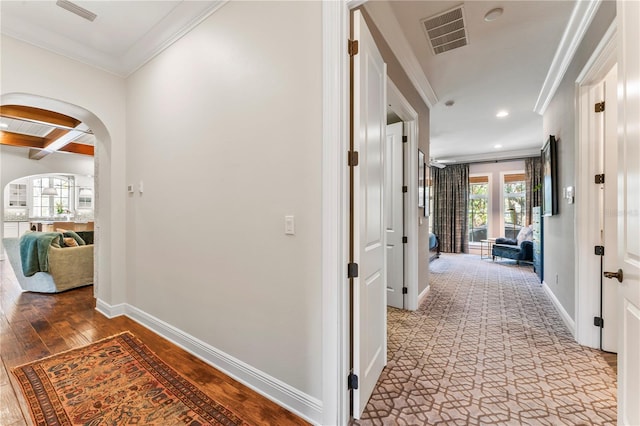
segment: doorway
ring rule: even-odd
[[[110,207],[111,175],[111,140],[110,133],[102,121],[90,111],[63,101],[44,97],[37,95],[21,93],[10,93],[0,96],[0,105],[19,105],[53,111],[76,118],[84,123],[93,130],[95,136],[94,179],[94,190],[93,194],[95,246],[94,251],[94,283],[93,288],[96,299],[111,300],[111,290],[108,277],[112,275],[111,270],[112,263],[108,261],[100,262],[101,258],[109,258],[107,254],[111,251],[111,239],[110,235],[112,216],[109,212]]]
[[[578,122],[579,136],[576,140],[576,170],[577,174],[576,197],[576,252],[575,256],[576,280],[576,339],[580,344],[608,352],[617,352],[617,317],[618,313],[617,298],[617,288],[611,280],[603,279],[604,270],[614,270],[617,263],[617,199],[618,195],[617,178],[617,76],[615,27],[612,26],[607,33],[576,81],[577,88]]]

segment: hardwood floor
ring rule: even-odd
[[[148,347],[184,376],[196,384],[212,398],[235,412],[249,423],[257,425],[304,425],[309,424],[288,411],[234,380],[135,322],[125,317],[109,319],[96,311],[92,286],[52,295],[22,292],[7,260],[0,262],[0,389],[0,425],[7,426],[28,425],[32,423],[21,392],[10,371],[12,367],[90,343],[127,330],[139,337]]]

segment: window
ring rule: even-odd
[[[63,214],[71,212],[71,194],[73,186],[73,178],[65,176],[58,176],[54,177],[50,177],[36,178],[32,180],[33,198],[33,209],[32,216],[37,217],[52,217],[56,215]],[[45,188],[53,187],[56,191],[57,195],[42,195]]]
[[[526,207],[525,201],[526,199],[526,190],[525,175],[521,173],[516,174],[505,174],[503,184],[503,200],[505,237],[515,239],[523,226],[527,226]]]
[[[469,179],[469,197],[468,216],[469,242],[479,242],[487,238],[488,232],[488,216],[489,212],[488,208],[489,200],[489,181],[488,176],[471,176]]]

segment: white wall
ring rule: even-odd
[[[128,232],[125,246],[132,261],[127,268],[127,300],[130,305],[171,325],[313,398],[322,399],[321,326],[321,185],[322,109],[321,3],[317,2],[231,2],[127,79],[127,181],[136,184],[143,180],[145,192],[132,194],[126,199]],[[284,235],[284,215],[295,215],[296,236]]]
[[[3,35],[1,39],[2,49],[0,69],[1,104],[28,105],[57,111],[80,119],[88,124],[96,133],[96,187],[97,191],[96,220],[96,236],[97,280],[94,290],[99,297],[112,303],[124,302],[126,283],[125,268],[126,252],[121,244],[111,243],[123,241],[126,233],[125,213],[123,206],[125,202],[125,88],[124,79]]]
[[[90,156],[66,154],[62,153],[53,153],[39,160],[30,160],[28,157],[28,149],[17,147],[1,145],[0,148],[0,187],[3,188],[10,182],[18,178],[35,175],[53,173],[85,175],[93,175],[94,171],[94,159]]]
[[[557,138],[558,166],[558,189],[570,186],[593,185],[593,180],[586,182],[577,182],[575,170],[576,106],[576,79],[597,45],[615,17],[616,5],[614,1],[603,1],[571,63],[563,80],[543,116],[544,133],[540,140],[546,140],[550,134]],[[544,281],[556,297],[570,318],[575,320],[575,299],[576,289],[574,263],[575,249],[575,204],[567,204],[559,195],[558,215],[543,218],[544,222]]]

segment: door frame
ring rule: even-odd
[[[409,237],[404,252],[404,262],[405,284],[407,291],[406,308],[411,311],[418,309],[418,231],[417,184],[418,166],[417,161],[418,139],[417,113],[391,79],[387,76],[387,101],[388,105],[404,123],[403,133],[407,136],[407,161],[403,171],[407,189],[406,207],[404,212],[405,235]]]
[[[363,4],[366,0],[349,0],[345,2],[322,2],[323,106],[322,187],[322,316],[323,320],[322,341],[322,424],[345,425],[349,423],[349,391],[347,385],[349,370],[349,281],[347,277],[348,250],[349,178],[347,163],[347,153],[349,149],[349,58],[346,47],[350,32],[350,10]],[[417,291],[418,241],[416,237],[406,259],[412,265],[408,270],[408,309],[417,309]],[[409,118],[414,122],[408,135],[410,147],[414,146],[413,152],[417,153],[417,120],[411,119],[416,115],[405,99],[399,112],[406,115],[399,115],[402,119]],[[417,206],[409,216],[406,230],[417,236]],[[409,205],[417,205],[417,182],[408,181],[415,190],[409,190]],[[418,176],[416,163],[414,174]]]
[[[590,213],[599,208],[599,199],[593,196],[594,162],[598,143],[591,137],[592,125],[589,118],[593,106],[589,102],[589,92],[592,87],[602,81],[617,61],[617,27],[615,19],[576,79],[576,97],[577,115],[576,132],[578,136],[575,140],[576,200],[574,229],[575,241],[574,265],[575,271],[575,302],[574,337],[579,344],[599,349],[600,341],[600,331],[593,324],[594,313],[599,313],[600,293],[600,271],[598,262],[594,262],[595,256],[592,241],[599,240],[598,218]]]

